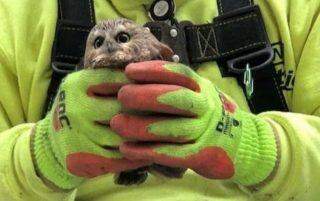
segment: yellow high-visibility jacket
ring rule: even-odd
[[[75,201],[137,201],[204,201],[215,200],[233,201],[256,200],[291,200],[314,201],[320,200],[320,37],[320,0],[258,0],[254,2],[260,6],[270,40],[280,52],[282,47],[285,55],[277,54],[276,59],[278,72],[282,75],[282,86],[287,102],[292,113],[270,112],[259,114],[264,118],[271,120],[280,137],[280,146],[281,154],[279,167],[274,178],[254,190],[226,181],[212,180],[206,179],[190,171],[180,180],[167,180],[151,177],[142,185],[130,187],[116,186],[113,182],[113,175],[107,175],[88,180],[78,188],[68,192],[58,191],[45,186],[41,179],[36,175],[30,152],[30,134],[35,122],[39,121],[44,104],[51,75],[50,58],[56,25],[57,15],[57,0],[0,0],[0,200],[7,201],[13,200],[34,201],[52,200],[57,201],[64,200]],[[142,24],[150,20],[144,7],[150,5],[153,0],[94,0],[94,7],[97,20],[123,17],[131,19]],[[218,15],[216,1],[202,0],[176,0],[177,7],[175,16],[179,20],[189,20],[196,24],[201,24],[209,22]],[[243,110],[249,110],[243,91],[234,78],[226,77],[222,78],[216,62],[209,62],[199,65],[198,73],[210,80],[225,93],[231,96]]]

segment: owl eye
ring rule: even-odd
[[[94,44],[94,48],[96,49],[102,46],[103,42],[104,42],[105,38],[101,36],[99,36],[95,39]]]
[[[119,32],[121,33],[118,33],[116,37],[116,41],[119,43],[126,43],[130,41],[130,35],[124,32]]]

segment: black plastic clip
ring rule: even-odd
[[[62,62],[59,62],[55,61],[57,62],[52,62],[52,68],[53,72],[59,75],[60,76],[64,76],[68,74],[77,70],[79,68],[76,65]]]
[[[245,68],[249,63],[250,67],[251,72],[252,71],[256,71],[268,66],[273,62],[274,58],[274,52],[272,47],[270,46],[258,51],[242,56],[232,59],[227,61],[227,64],[229,71],[233,73],[240,74],[244,73],[246,69]]]

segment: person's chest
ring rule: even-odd
[[[278,85],[271,90],[284,94],[280,99],[284,102],[286,102],[290,110],[295,74],[296,64],[295,62],[293,48],[291,43],[290,32],[287,17],[286,1],[278,2],[261,0],[254,3],[259,5],[270,42],[272,46],[274,55],[273,67],[275,70],[274,77],[270,78],[268,82],[274,82],[275,76],[279,77]],[[249,101],[246,91],[244,89],[242,75],[237,75],[226,73],[228,70],[224,66],[218,65],[214,59],[208,62],[192,63],[190,66],[196,70],[201,76],[205,77],[211,81],[220,89],[225,93],[231,96],[242,109],[249,111],[252,106]],[[121,17],[128,18],[133,20],[140,24],[144,24],[152,20],[148,14],[150,6],[154,1],[150,0],[128,1],[115,1],[95,0],[95,12],[97,21],[105,19]],[[178,22],[189,21],[196,25],[211,23],[219,14],[218,9],[218,5],[216,1],[199,0],[195,1],[177,0],[179,1],[174,1],[176,6],[174,17]],[[202,39],[209,41],[213,34],[202,35]],[[262,91],[269,90],[268,86],[257,90]],[[258,83],[253,80],[253,85],[259,85],[262,83]],[[176,41],[182,44],[185,42]],[[193,46],[191,43],[186,46]],[[200,36],[199,42],[202,42]],[[263,93],[259,92],[263,97]],[[184,43],[189,43],[189,40]],[[253,94],[258,91],[253,91]],[[269,94],[264,95],[269,97]],[[252,32],[257,31],[253,29]],[[227,32],[226,34],[231,34]]]
[[[18,32],[12,35],[10,41],[17,38],[22,40],[17,40],[18,45],[15,51],[15,56],[16,62],[14,67],[16,70],[18,84],[12,84],[12,88],[16,85],[21,86],[20,93],[13,94],[15,100],[22,99],[22,107],[17,103],[16,107],[7,106],[9,102],[3,97],[4,108],[21,108],[20,120],[15,122],[22,122],[24,117],[29,122],[34,122],[40,119],[42,109],[40,106],[44,105],[46,99],[48,86],[50,82],[51,55],[51,51],[56,25],[56,21],[58,5],[56,1],[46,0],[41,7],[34,9],[40,13],[36,17],[28,18],[21,16],[23,19],[19,25],[19,30],[23,30],[32,25],[37,28],[30,29],[32,38],[25,37],[25,32]],[[277,72],[281,78],[280,88],[283,90],[290,109],[290,106],[296,67],[296,58],[302,48],[301,42],[296,42],[292,45],[292,26],[289,30],[289,25],[287,17],[286,1],[268,1],[262,0],[258,2],[262,13],[270,41],[274,45],[275,61]],[[94,0],[94,10],[97,21],[106,19],[122,17],[131,19],[141,24],[151,21],[147,11],[153,0],[139,1],[120,1]],[[199,74],[209,79],[220,89],[231,96],[239,105],[242,109],[249,110],[246,96],[238,81],[232,76],[224,75],[215,61],[198,64],[194,66]],[[175,18],[180,22],[186,20],[190,21],[196,25],[210,23],[218,15],[218,11],[216,1],[198,0],[193,1],[185,0],[176,0]],[[307,36],[306,29],[303,29],[294,34],[298,37]],[[295,21],[300,22],[301,14],[291,17],[291,24]],[[15,110],[11,112],[6,111],[11,117],[17,114]],[[41,19],[40,23],[33,22],[35,18]],[[293,48],[294,45],[301,48]],[[26,113],[26,118],[22,115]]]
[[[77,200],[85,200],[102,201],[111,200],[115,201],[120,200],[175,200],[208,200],[218,196],[224,197],[228,197],[228,200],[247,200],[248,198],[233,184],[205,179],[190,171],[183,179],[177,180],[165,180],[151,176],[144,184],[137,186],[132,186],[128,187],[115,185],[113,182],[113,175],[108,175],[90,180],[81,186],[77,192]],[[291,99],[293,85],[295,66],[289,34],[289,31],[284,16],[272,10],[268,9],[269,3],[259,2],[265,22],[266,27],[275,55],[274,63],[277,71],[281,76],[282,81],[281,87],[289,104]],[[95,0],[95,12],[97,21],[113,18],[122,17],[131,19],[141,24],[151,21],[147,13],[148,7],[152,1],[146,2],[137,1],[133,2],[115,1]],[[225,93],[231,96],[239,105],[242,109],[249,110],[246,96],[235,77],[223,75],[221,69],[215,61],[210,62],[206,62],[195,65],[198,73],[212,82]],[[175,16],[178,21],[188,20],[196,24],[202,24],[210,22],[218,15],[217,6],[215,1],[199,0],[197,1],[178,1]],[[278,24],[282,24],[279,28]],[[228,190],[225,189],[228,185]]]

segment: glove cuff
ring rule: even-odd
[[[242,185],[254,185],[259,183],[265,180],[271,173],[276,166],[277,156],[277,148],[275,135],[273,130],[271,126],[263,119],[259,117],[249,113],[243,112],[241,116],[243,120],[242,129],[242,135],[235,157],[235,173],[234,180],[238,183]]]
[[[48,118],[49,114],[46,118],[37,123],[35,130],[34,136],[34,140],[33,140],[31,145],[34,159],[35,163],[35,167],[38,173],[39,173],[44,177],[51,182],[56,186],[62,189],[71,189],[77,187],[83,180],[83,179],[70,174],[63,167],[59,162],[55,156],[51,143],[49,139],[50,131],[50,118]]]

